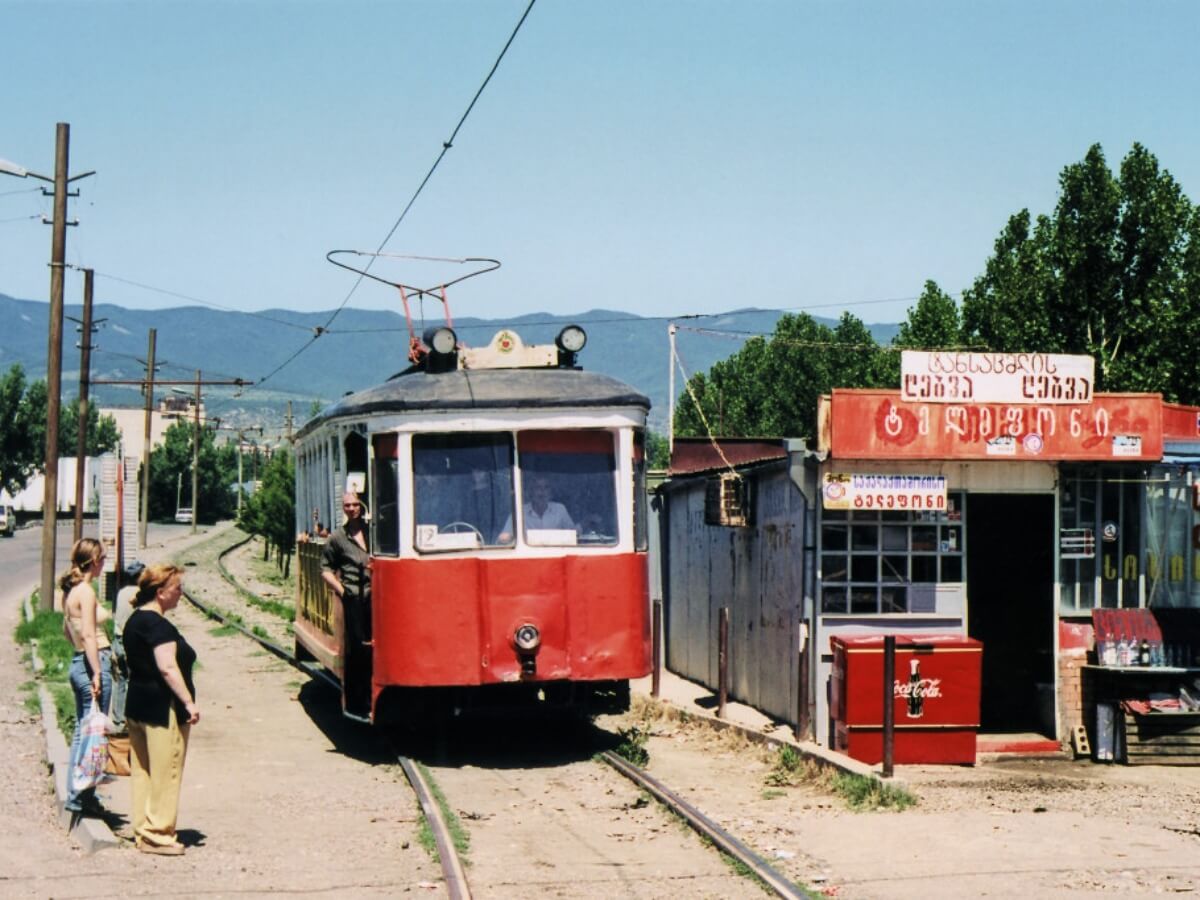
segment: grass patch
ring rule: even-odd
[[[851,809],[865,811],[869,810],[888,809],[900,811],[916,805],[918,799],[906,790],[882,783],[876,779],[854,774],[841,773],[833,777],[833,790],[843,798]]]
[[[762,790],[761,798],[765,800],[771,800],[780,798],[786,796],[786,791],[775,788],[770,788]]]
[[[420,771],[446,825],[460,860],[464,867],[470,864],[469,856],[470,839],[459,818],[450,808],[443,793],[425,765],[419,762],[415,764]],[[436,843],[429,825],[423,814],[418,839],[422,846],[436,858]],[[428,838],[424,835],[428,831]]]
[[[34,717],[40,715],[41,707],[37,689],[37,683],[31,680],[21,684],[19,689],[22,695],[22,702],[27,712]]]
[[[828,777],[824,769],[818,764],[802,755],[792,745],[782,744],[776,753],[774,766],[764,779],[767,785],[778,788],[795,786],[808,783],[820,783],[826,781]]]
[[[55,681],[47,684],[55,705],[56,718],[61,732],[69,744],[73,735],[76,723],[75,704],[74,692],[68,681]]]
[[[619,734],[622,740],[614,750],[616,754],[634,765],[644,768],[648,764],[650,757],[646,746],[650,735],[650,727],[644,723],[625,729],[620,729]]]
[[[239,633],[235,626],[228,624],[224,624],[211,629],[210,628],[209,634],[213,636],[224,637],[235,635]]]

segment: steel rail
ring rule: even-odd
[[[744,844],[649,774],[611,751],[606,751],[600,755],[605,762],[647,791],[671,810],[682,816],[694,830],[710,840],[723,851],[743,864],[772,891],[777,895],[792,900],[805,900],[809,895],[776,870]]]
[[[462,863],[441,810],[418,767],[404,755],[398,755],[399,762],[417,798],[423,813],[431,828],[442,866],[443,875],[450,900],[470,900],[471,894]]]
[[[463,865],[456,850],[449,828],[420,771],[412,761],[394,751],[398,762],[412,788],[433,835],[450,900],[472,900]],[[250,631],[215,608],[205,603],[184,589],[181,594],[205,616],[235,629],[280,659],[340,692],[341,685],[336,678],[315,663],[308,663],[297,660],[293,653]],[[218,555],[218,567],[223,577],[239,591],[251,596],[258,597],[235,580],[225,567],[223,560],[227,554],[247,543],[250,537],[227,548]]]

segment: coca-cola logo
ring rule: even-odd
[[[918,682],[894,680],[894,696],[907,699],[911,697],[928,698],[939,698],[943,696],[940,688],[941,678],[922,678]]]

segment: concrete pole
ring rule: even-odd
[[[47,414],[44,468],[43,523],[41,570],[40,608],[50,610],[55,608],[55,588],[59,431],[61,392],[61,368],[64,276],[70,124],[58,122],[56,132],[56,156],[54,188],[49,324],[47,360]]]
[[[74,496],[74,523],[73,540],[78,541],[82,536],[82,531],[84,496],[84,479],[86,474],[88,405],[89,395],[93,287],[94,271],[90,269],[84,269],[84,293],[81,350],[80,387],[79,393],[75,491]]]
[[[142,465],[142,515],[139,521],[139,531],[138,540],[140,548],[145,549],[147,545],[147,533],[150,497],[150,459],[155,365],[156,329],[150,328],[149,335],[146,378],[144,382],[145,394],[144,438]]]
[[[199,510],[198,503],[198,472],[200,437],[201,370],[196,370],[196,377],[194,413],[194,432],[192,470],[192,512],[191,533],[196,535],[198,528],[197,522]]]

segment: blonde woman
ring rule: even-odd
[[[176,857],[185,854],[176,832],[182,776],[191,726],[200,720],[192,674],[196,653],[166,616],[177,606],[182,592],[182,569],[166,563],[147,567],[138,579],[138,593],[132,603],[135,608],[123,628],[123,642],[129,670],[129,683],[125,709],[131,749],[130,760],[133,799],[131,817],[137,849],[143,852]]]
[[[82,538],[74,544],[71,553],[71,568],[59,579],[59,586],[63,593],[64,633],[76,649],[68,671],[76,702],[76,725],[71,743],[70,772],[79,761],[80,741],[80,719],[96,703],[102,712],[107,712],[111,692],[110,643],[103,624],[112,617],[110,611],[99,603],[91,582],[101,574],[106,552],[99,541],[89,538]],[[64,807],[73,812],[94,811],[99,805],[92,788],[75,793],[68,777],[68,795]]]

